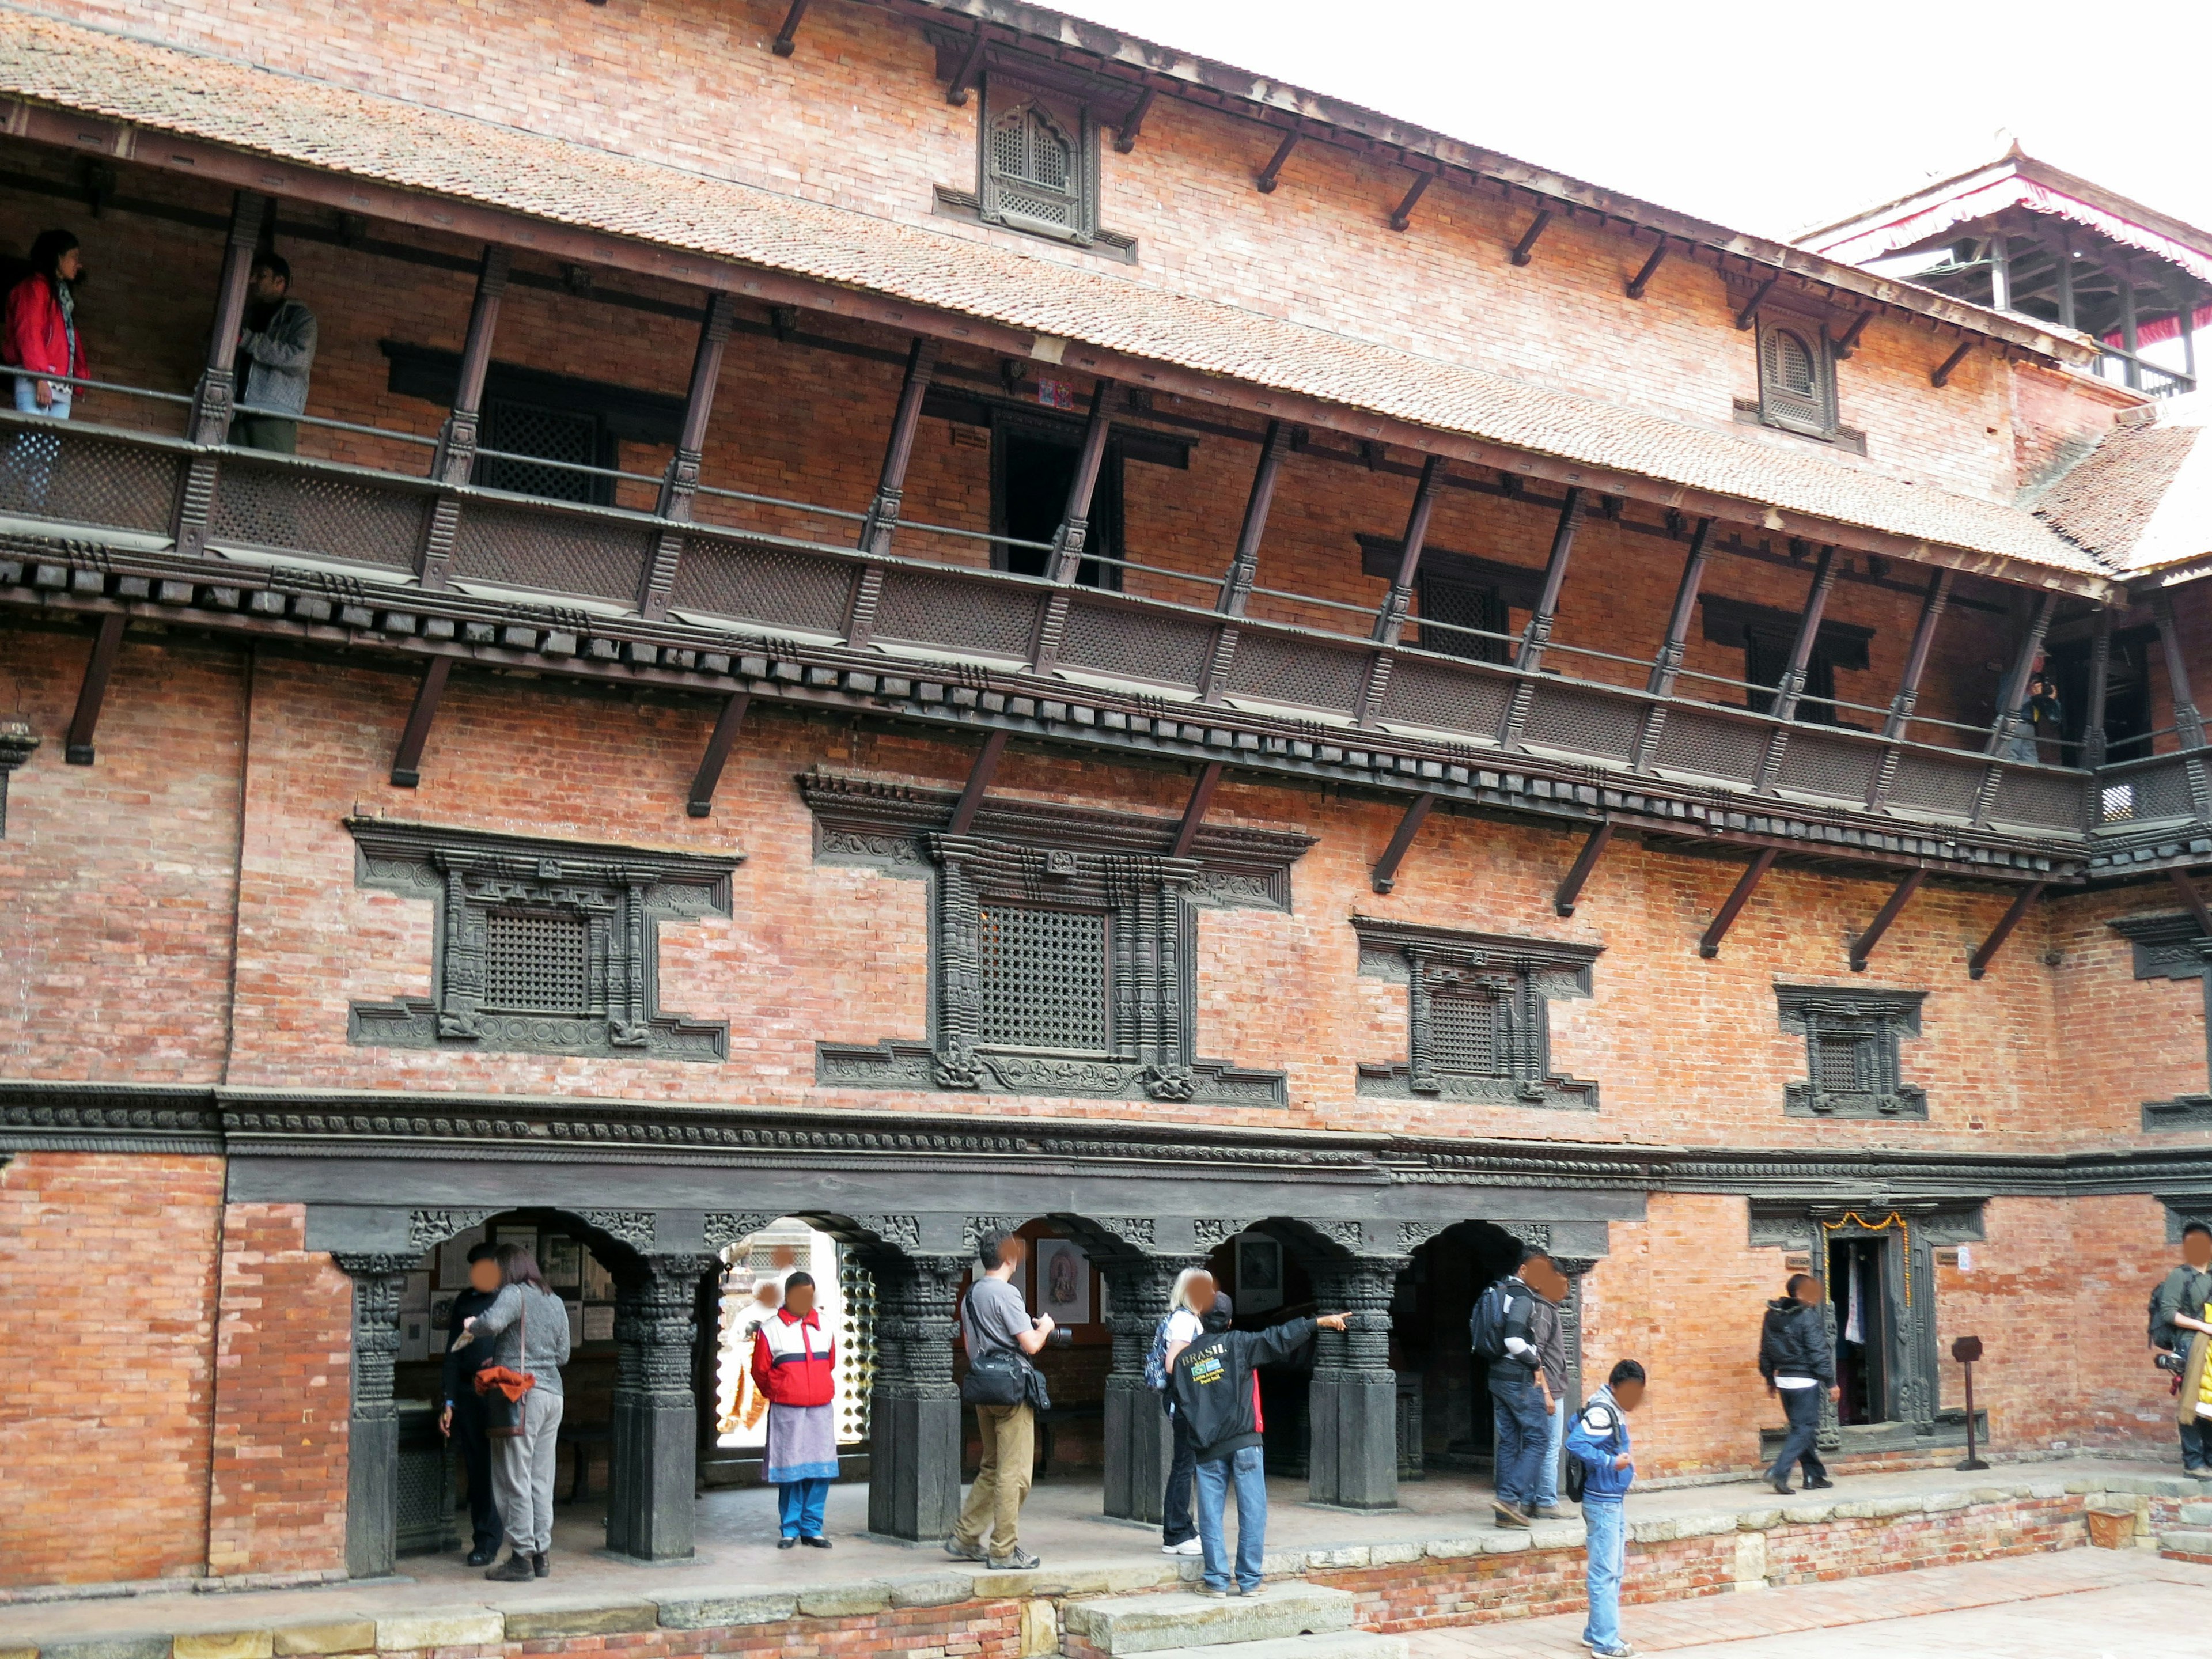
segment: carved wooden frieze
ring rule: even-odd
[[[800,776],[798,786],[814,817],[816,862],[868,866],[895,876],[921,879],[937,867],[924,838],[950,823],[958,793],[818,771]],[[1202,824],[1193,844],[1189,860],[1196,866],[1182,890],[1188,902],[1206,908],[1252,908],[1287,911],[1292,907],[1289,871],[1316,839],[1303,833]],[[1165,854],[1176,842],[1179,820],[1051,803],[986,798],[972,829],[979,837],[1070,853]]]
[[[1553,998],[1589,996],[1592,965],[1602,946],[1438,928],[1356,915],[1351,921],[1359,939],[1361,975],[1396,981],[1407,986],[1407,1054],[1402,1060],[1359,1063],[1356,1087],[1359,1095],[1495,1103],[1561,1109],[1596,1110],[1599,1085],[1551,1072],[1547,1006]]]
[[[356,844],[356,884],[426,899],[436,905],[432,997],[351,1006],[349,1038],[367,1047],[445,1048],[717,1061],[726,1059],[727,1024],[661,1012],[657,1005],[657,928],[661,919],[731,915],[730,877],[738,855],[714,856],[558,841],[356,817],[346,822]]]
[[[2206,973],[2208,960],[2212,960],[2212,939],[2200,934],[2194,917],[2182,913],[2119,918],[2107,924],[2132,944],[2133,976],[2136,979],[2202,980],[2206,1012],[2205,1031],[2208,1048],[2208,1069],[2212,1069],[2212,974]],[[2212,1127],[2212,1093],[2183,1093],[2165,1100],[2143,1102],[2140,1127],[2151,1132],[2192,1130]]]
[[[1794,1116],[1875,1119],[1926,1120],[1928,1110],[1925,1090],[1901,1080],[1899,1044],[1903,1038],[1919,1036],[1923,993],[1869,988],[1777,985],[1781,1028],[1806,1038],[1808,1078],[1786,1085],[1785,1114]]]

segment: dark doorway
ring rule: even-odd
[[[2155,643],[2155,630],[2146,628],[2116,632],[2112,640],[2106,680],[2106,733],[2108,756],[2116,761],[2142,758],[2150,751],[2142,740],[2151,730],[2148,656]],[[2081,764],[2080,748],[2089,712],[2092,641],[2075,639],[2054,645],[2048,653],[2048,666],[2057,685],[2061,704],[2062,764]]]
[[[1833,1239],[1828,1246],[1827,1288],[1835,1322],[1835,1348],[1840,1396],[1838,1404],[1838,1421],[1846,1425],[1890,1421],[1894,1419],[1891,1371],[1892,1334],[1889,1296],[1890,1249],[1886,1237]]]
[[[1835,694],[1834,661],[1826,651],[1817,644],[1808,658],[1802,695],[1796,708],[1796,719],[1803,723],[1838,724],[1832,700]],[[1795,638],[1755,630],[1747,630],[1746,680],[1754,687],[1778,688],[1786,672]],[[1772,690],[1747,691],[1746,706],[1761,714],[1772,713],[1777,700]]]
[[[1403,1389],[1412,1379],[1419,1388],[1401,1406],[1401,1418],[1420,1446],[1423,1468],[1489,1470],[1494,1445],[1494,1428],[1487,1384],[1488,1364],[1470,1349],[1469,1325],[1475,1302],[1487,1286],[1516,1270],[1522,1248],[1519,1240],[1492,1223],[1465,1222],[1450,1227],[1416,1251],[1411,1267],[1400,1277],[1391,1308],[1393,1360]],[[1401,1448],[1401,1468],[1412,1462]]]
[[[1032,425],[1001,416],[994,428],[993,459],[994,533],[1024,542],[1051,544],[1063,520],[1079,455],[1080,431]],[[1118,443],[1109,442],[1093,494],[1086,540],[1087,548],[1109,558],[1121,557],[1122,460]],[[994,550],[995,567],[1033,577],[1045,575],[1050,555],[1042,547],[1000,546]],[[1120,588],[1119,567],[1088,558],[1080,562],[1076,580],[1092,587]]]
[[[1504,635],[1510,629],[1509,609],[1497,586],[1456,580],[1423,572],[1419,580],[1419,646],[1424,649],[1471,660],[1503,664],[1507,659],[1508,647],[1504,639],[1484,636]],[[1482,633],[1465,633],[1457,629],[1478,629]]]

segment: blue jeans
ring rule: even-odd
[[[1198,1462],[1194,1469],[1199,1531],[1203,1553],[1204,1582],[1210,1589],[1224,1589],[1231,1583],[1231,1573],[1224,1531],[1224,1513],[1229,1485],[1234,1483],[1239,1533],[1234,1572],[1235,1583],[1248,1593],[1261,1583],[1267,1510],[1263,1447],[1254,1444],[1237,1450],[1226,1458]]]
[[[1559,1395],[1555,1400],[1543,1457],[1538,1471],[1534,1502],[1539,1508],[1555,1505],[1558,1502],[1562,1450],[1567,1410],[1565,1395]]]
[[[1585,1501],[1583,1509],[1587,1536],[1586,1590],[1589,1613],[1583,1640],[1601,1655],[1620,1646],[1620,1594],[1624,1564],[1625,1525],[1624,1505],[1617,1501]]]
[[[1523,1510],[1532,1504],[1538,1486],[1539,1470],[1551,1427],[1541,1395],[1526,1369],[1509,1358],[1493,1364],[1490,1375],[1495,1432],[1496,1492],[1498,1501]]]
[[[1793,1463],[1802,1462],[1804,1476],[1808,1480],[1826,1479],[1825,1466],[1815,1448],[1825,1388],[1816,1385],[1809,1388],[1779,1389],[1790,1429],[1780,1452],[1768,1473],[1770,1482],[1786,1483]]]
[[[831,1482],[826,1478],[811,1478],[782,1485],[778,1487],[781,1529],[783,1537],[818,1537],[822,1535],[827,1492]]]

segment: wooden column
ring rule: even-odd
[[[2153,597],[2152,607],[2168,679],[2178,740],[2183,748],[2201,748],[2205,743],[2204,724],[2193,697],[2184,647],[2179,638],[2171,593],[2161,592]]]
[[[1662,643],[1647,680],[1647,692],[1657,698],[1672,697],[1686,657],[1686,636],[1709,558],[1709,544],[1713,519],[1700,519],[1692,535]],[[1651,764],[1668,714],[1664,703],[1655,702],[1648,706],[1630,765],[1632,770],[1646,770]]]
[[[1236,549],[1217,599],[1217,611],[1226,618],[1243,615],[1256,579],[1257,560],[1278,477],[1291,441],[1292,430],[1285,422],[1270,421],[1265,434]],[[1231,621],[1216,628],[1200,688],[1200,702],[1217,702],[1223,697],[1241,631]]]
[[[1778,723],[1771,732],[1753,785],[1758,791],[1771,788],[1778,772],[1789,738],[1788,724],[1795,720],[1821,620],[1834,578],[1834,547],[1826,544],[1818,555],[1806,605],[1771,710]]]
[[[101,616],[89,654],[78,698],[65,741],[64,759],[68,764],[92,765],[95,758],[94,736],[106,692],[125,633],[125,617],[118,611]]]
[[[511,257],[505,247],[490,244],[483,250],[458,376],[453,407],[441,433],[432,464],[432,476],[443,484],[466,484],[471,479],[477,447],[480,410],[500,308],[509,278]]]
[[[2021,708],[2037,656],[2040,654],[2055,606],[2055,595],[2047,591],[2039,596],[2027,628],[2000,690],[1998,709],[1984,752],[1994,757],[2003,757],[2006,745],[2019,732]]]
[[[1913,713],[1937,625],[1947,606],[1954,580],[1954,572],[1946,567],[1935,572],[1929,580],[1898,690],[1886,717],[1882,737],[1891,744],[1881,753],[1866,800],[1870,810],[1881,807],[1893,787]]]
[[[2123,347],[2126,355],[2125,383],[2130,388],[2142,389],[2142,374],[2138,360],[2139,341],[2133,265],[2131,260],[2123,259],[2118,262],[2114,271],[2118,278]]]
[[[221,270],[216,310],[202,374],[197,386],[189,422],[189,436],[195,444],[219,445],[226,441],[236,393],[234,362],[245,309],[252,262],[271,204],[269,198],[241,190],[235,194]]]
[[[676,448],[664,475],[655,513],[675,526],[689,522],[701,474],[704,440],[709,423],[725,349],[734,320],[734,301],[727,293],[717,292],[710,296],[696,346],[687,393],[686,408]],[[638,599],[641,614],[653,620],[666,617],[684,547],[682,531],[672,527],[659,533],[647,562]]]
[[[1091,510],[1111,425],[1109,412],[1115,382],[1102,378],[1095,385],[1086,426],[1061,520],[1056,531],[1046,574],[1059,583],[1073,582],[1079,573],[1086,545]]]
[[[2056,266],[2057,319],[2060,326],[2069,330],[2076,328],[2076,307],[2073,276],[2073,254],[2069,233],[2062,228],[2059,234]]]
[[[1398,644],[1405,623],[1429,526],[1438,495],[1446,480],[1446,460],[1443,455],[1431,454],[1425,461],[1403,536],[1398,568],[1374,626],[1373,637],[1377,643],[1388,646]]]
[[[2011,279],[2008,239],[2002,232],[1990,237],[1988,258],[1991,280],[1991,309],[2001,312],[2012,310]]]
[[[2079,763],[2084,768],[2094,770],[2105,765],[2107,757],[2106,721],[2110,659],[2114,614],[2111,607],[2100,608],[2092,642],[2084,728]]]
[[[1514,665],[1522,676],[1515,684],[1500,722],[1498,742],[1503,748],[1517,745],[1536,691],[1534,676],[1540,669],[1551,634],[1574,539],[1584,511],[1584,493],[1579,486],[1569,486],[1558,518],[1539,599],[1516,651]]]
[[[939,341],[918,337],[912,343],[877,489],[860,532],[857,544],[861,551],[879,556],[889,552],[901,509],[904,480],[923,403],[940,349]]]

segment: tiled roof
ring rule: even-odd
[[[2044,494],[2035,508],[2039,516],[2117,574],[2130,576],[2212,556],[2212,444],[2204,441],[2212,416],[2212,393],[2162,401],[2142,412],[2152,419],[2116,426],[2093,452]]]
[[[2096,559],[2027,512],[1715,429],[1695,427],[1594,400],[998,247],[951,232],[911,226],[359,91],[0,8],[0,92],[313,167],[847,287],[1254,386],[1307,397],[1596,469],[1612,470],[1885,534],[2085,575],[2109,574]]]

